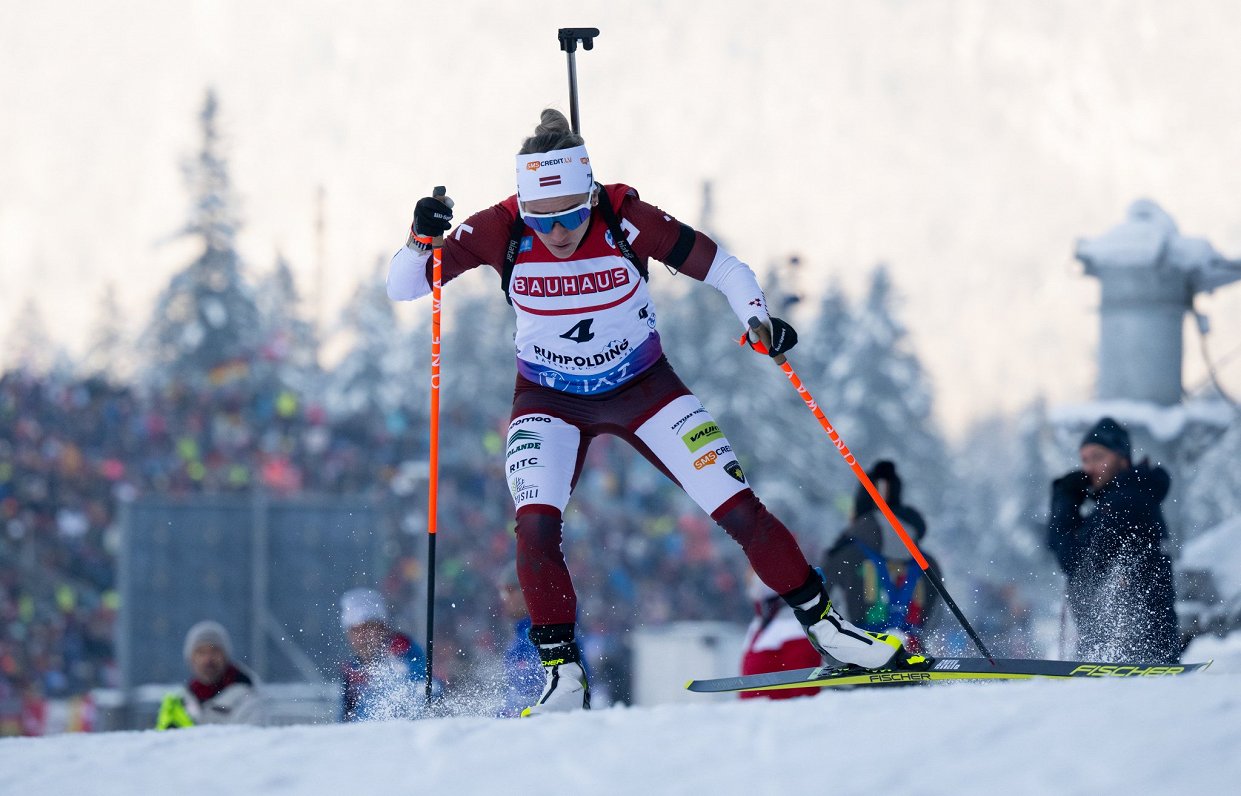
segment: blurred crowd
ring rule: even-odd
[[[350,494],[387,495],[392,517],[386,575],[379,586],[390,604],[412,611],[423,585],[421,562],[425,545],[425,493],[416,474],[426,461],[426,421],[400,412],[366,412],[338,418],[286,388],[256,389],[240,374],[227,374],[199,388],[175,385],[156,395],[97,379],[44,376],[15,371],[0,376],[0,734],[28,731],[42,699],[74,696],[118,683],[112,633],[119,607],[115,564],[120,506],[141,496],[241,493],[260,488],[279,496]],[[746,614],[742,559],[732,542],[650,466],[626,447],[606,438],[597,441],[566,520],[565,549],[581,595],[580,622],[598,658],[607,662],[637,622],[656,624],[673,619],[733,619]],[[441,463],[440,527],[446,529],[437,552],[437,643],[448,649],[437,672],[464,677],[507,645],[509,629],[497,606],[495,584],[513,561],[512,507],[501,471],[504,417],[479,418],[449,410],[443,418],[446,445]],[[397,612],[396,622],[412,629],[418,618]],[[624,698],[624,672],[611,686]]]

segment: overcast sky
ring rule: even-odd
[[[280,250],[290,259],[311,308],[316,295],[315,195],[325,188],[323,305],[330,320],[357,282],[402,242],[414,201],[432,185],[446,183],[464,213],[512,193],[512,155],[546,104],[567,108],[564,57],[556,45],[557,26],[593,25],[603,29],[595,50],[578,55],[584,133],[600,179],[635,184],[644,197],[691,224],[698,223],[702,180],[715,183],[715,226],[733,250],[759,270],[793,252],[803,256],[807,291],[836,278],[855,296],[870,265],[890,264],[915,347],[936,380],[938,415],[950,431],[960,430],[971,418],[1018,408],[1041,394],[1053,402],[1087,400],[1093,391],[1098,289],[1072,258],[1076,238],[1098,235],[1121,221],[1131,200],[1151,197],[1172,214],[1184,233],[1206,237],[1226,256],[1241,257],[1241,98],[1234,85],[1241,68],[1241,5],[1215,2],[998,2],[994,0],[754,3],[750,0],[575,2],[572,14],[544,9],[551,4],[375,2],[0,2],[0,335],[27,299],[36,300],[57,340],[81,351],[105,285],[113,282],[135,331],[169,276],[193,258],[193,248],[172,238],[188,208],[179,163],[197,146],[197,113],[209,84],[220,94],[223,131],[246,225],[239,248],[254,274],[268,270]],[[1212,349],[1221,360],[1241,348],[1241,286],[1199,302],[1214,320]],[[1186,384],[1198,385],[1204,373],[1195,344],[1186,348]],[[1241,393],[1240,353],[1222,364],[1225,382]],[[462,280],[483,290],[482,274]],[[406,321],[427,309],[402,309]]]

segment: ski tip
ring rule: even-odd
[[[686,690],[692,690],[695,680],[691,679],[686,681],[684,686]]]

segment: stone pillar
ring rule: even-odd
[[[1163,406],[1177,405],[1182,399],[1183,317],[1191,307],[1192,294],[1185,272],[1174,268],[1093,267],[1087,271],[1099,279],[1102,287],[1098,365],[1097,399],[1124,399],[1149,402]]]

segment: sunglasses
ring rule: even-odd
[[[584,203],[569,209],[552,213],[523,213],[522,218],[531,227],[539,232],[546,234],[550,233],[556,224],[562,225],[566,230],[571,231],[576,229],[590,217],[592,210],[591,200],[589,196]]]

